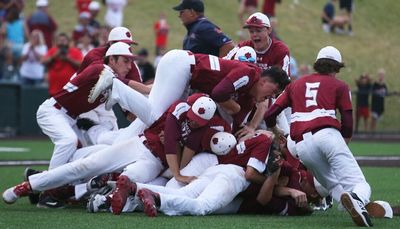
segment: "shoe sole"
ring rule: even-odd
[[[363,226],[368,227],[372,226],[372,223],[368,223],[369,219],[369,216],[362,213],[361,214],[355,209],[354,204],[352,200],[352,197],[347,193],[343,193],[341,197],[341,202],[344,207],[351,216],[354,223],[359,226]]]
[[[140,190],[138,193],[138,196],[139,198],[142,202],[144,206],[144,212],[147,216],[152,217],[156,217],[158,212],[153,202],[147,199],[145,199],[144,194],[144,192]]]
[[[89,95],[88,98],[88,102],[90,103],[94,103],[95,101],[99,96],[102,92],[104,90],[101,90],[100,85],[105,84],[106,76],[102,75],[103,71],[100,75],[99,79],[91,90]]]
[[[130,183],[129,178],[126,177],[125,179],[117,181],[116,186],[116,190],[113,194],[113,196],[111,202],[111,206],[113,213],[113,214],[117,215],[121,214],[122,210],[125,205],[130,192],[129,181]],[[119,190],[126,190],[126,197],[122,196],[122,192]]]

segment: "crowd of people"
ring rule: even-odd
[[[316,54],[313,72],[295,80],[291,76],[289,47],[283,42],[275,38],[269,16],[260,12],[254,12],[244,21],[243,28],[250,38],[237,44],[205,16],[205,6],[201,0],[184,0],[174,7],[187,31],[181,50],[170,50],[160,58],[155,73],[150,70],[147,50],[141,50],[138,56],[132,52],[132,45],[137,43],[129,29],[124,27],[115,27],[110,31],[104,44],[90,50],[84,55],[72,55],[79,49],[64,48],[69,41],[65,34],[59,34],[55,46],[42,58],[53,67],[67,65],[70,72],[61,74],[56,68],[54,73],[70,77],[37,108],[37,123],[55,145],[48,170],[42,172],[27,167],[23,182],[4,191],[2,196],[5,203],[12,204],[22,197],[29,196],[30,202],[40,207],[62,208],[72,200],[87,203],[87,210],[93,213],[105,211],[118,215],[123,212],[142,211],[153,218],[160,212],[169,215],[245,214],[312,215],[314,210],[325,210],[332,206],[333,199],[346,211],[357,226],[372,226],[371,216],[392,218],[398,209],[393,210],[386,201],[370,201],[372,190],[347,145],[353,134],[353,110],[348,85],[336,78],[345,64],[340,51],[332,46],[322,47]],[[118,103],[131,123],[127,128],[118,129],[112,107]],[[156,34],[165,35],[168,27],[162,14],[154,27]],[[165,49],[165,43],[158,41],[157,53]],[[30,55],[37,56],[36,49]],[[340,121],[335,115],[340,112]]]

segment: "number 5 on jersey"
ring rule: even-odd
[[[305,95],[306,99],[306,107],[315,106],[317,106],[318,105],[316,100],[319,86],[320,84],[320,82],[316,82],[314,83],[306,83],[306,91]]]

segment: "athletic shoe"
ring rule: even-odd
[[[29,176],[40,173],[43,171],[36,170],[29,167],[27,167],[24,172],[24,181],[29,181]],[[33,192],[28,195],[29,201],[32,204],[37,204],[39,200],[39,198],[40,192]]]
[[[94,87],[92,88],[88,97],[88,102],[90,103],[94,103],[96,99],[100,96],[101,93],[110,88],[111,88],[113,82],[113,78],[116,76],[112,73],[112,71],[107,68],[104,68],[102,72],[101,72],[98,80]]]
[[[143,203],[144,207],[144,211],[147,216],[152,217],[156,217],[157,215],[157,209],[160,205],[160,198],[159,194],[152,191],[148,189],[144,188],[139,190],[137,195],[140,201]]]
[[[40,194],[39,201],[36,206],[39,208],[43,208],[60,209],[65,208],[65,203],[59,200],[54,198],[45,192],[44,192]]]
[[[129,195],[135,195],[136,191],[137,188],[136,183],[130,181],[130,180],[127,176],[121,175],[118,179],[116,183],[116,188],[112,195],[111,206],[113,214],[120,215],[126,203],[127,199]]]
[[[109,211],[109,210],[111,206],[111,197],[108,195],[92,194],[87,204],[87,210],[89,213],[93,213],[100,212],[105,211],[103,212]]]
[[[393,218],[393,210],[389,203],[385,201],[375,201],[373,202],[369,202],[365,207],[371,217],[376,218]]]
[[[28,181],[24,181],[24,182],[20,184],[10,188],[3,192],[2,196],[5,203],[10,204],[12,204],[16,202],[18,198],[25,196],[28,196],[32,191],[30,185]]]
[[[89,192],[93,192],[98,190],[106,186],[107,186],[107,182],[108,182],[110,178],[110,174],[108,173],[91,178],[87,183],[87,189]]]
[[[352,218],[353,221],[359,226],[372,227],[373,225],[371,221],[368,213],[366,209],[365,208],[363,203],[355,193],[350,192],[346,192],[341,195],[341,202],[344,207],[349,213]]]

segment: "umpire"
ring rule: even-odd
[[[179,17],[186,28],[187,32],[183,42],[183,49],[192,51],[194,53],[198,53],[209,54],[221,57],[225,56],[234,46],[232,40],[221,31],[219,27],[215,25],[207,19],[204,15],[204,3],[200,0],[182,0],[178,6],[173,7],[174,10],[179,11]]]

